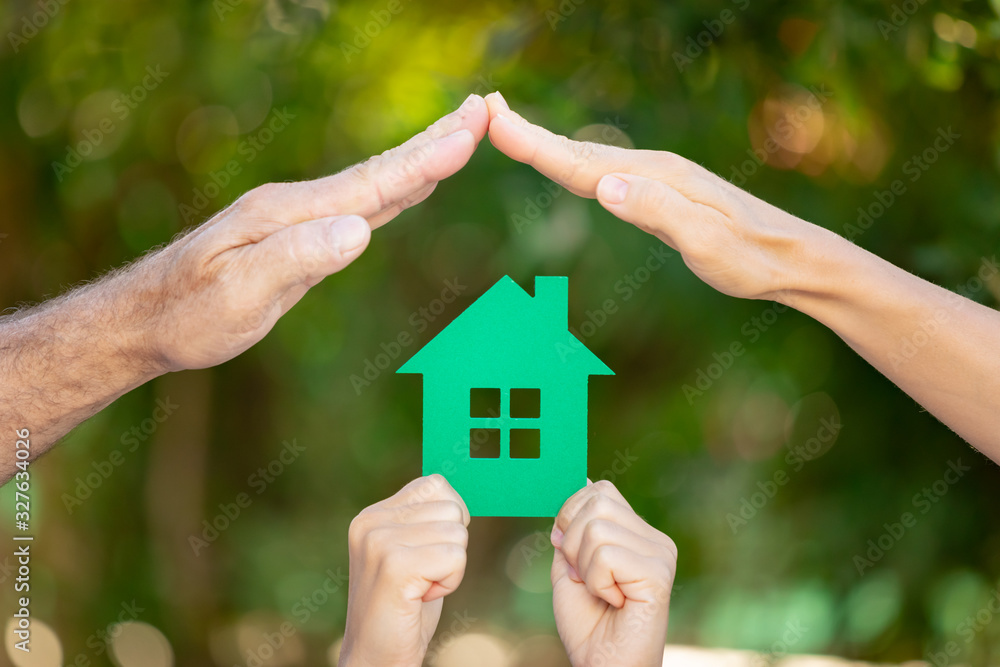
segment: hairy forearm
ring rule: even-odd
[[[122,271],[34,308],[0,318],[0,483],[7,482],[15,473],[14,432],[21,429],[30,430],[33,457],[41,454],[78,424],[91,416],[128,391],[160,374],[148,353],[141,325],[142,295],[136,293],[137,277],[148,269],[140,264],[127,271]]]
[[[864,358],[950,428],[995,461],[1000,462],[1000,338],[1000,312],[925,281],[881,259],[826,230],[812,226],[802,244],[807,269],[782,300],[831,328]],[[987,277],[997,269],[984,261],[981,273]]]

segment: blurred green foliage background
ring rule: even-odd
[[[484,141],[466,169],[441,184],[430,199],[377,232],[365,256],[312,290],[260,345],[220,368],[165,376],[122,397],[35,465],[34,613],[59,635],[66,658],[108,663],[101,634],[135,600],[138,620],[162,630],[181,665],[243,664],[285,620],[297,629],[268,665],[319,664],[343,631],[346,587],[304,615],[302,602],[347,568],[346,533],[351,517],[420,474],[420,379],[392,371],[501,276],[508,274],[530,290],[535,274],[570,276],[570,326],[617,375],[591,380],[589,470],[615,482],[644,518],[676,539],[681,553],[669,638],[672,643],[772,650],[792,623],[806,628],[787,649],[882,661],[918,660],[956,641],[964,663],[997,662],[1000,622],[962,625],[984,609],[1000,583],[1000,518],[989,516],[1000,474],[822,326],[798,313],[720,295],[692,276],[676,253],[650,273],[640,269],[660,243],[589,202],[556,190],[530,168],[507,159]],[[1000,281],[969,282],[997,250],[1000,212],[1000,3],[918,0],[645,2],[334,2],[329,0],[66,2],[13,0],[0,7],[0,204],[0,304],[38,302],[140,255],[264,182],[318,178],[397,144],[474,93],[499,89],[524,116],[568,136],[684,154],[779,207],[843,234],[903,268],[996,307]],[[475,519],[466,582],[445,605],[442,632],[462,613],[476,619],[465,631],[492,635],[511,645],[553,633],[545,520]],[[203,549],[190,544],[242,492],[253,502]],[[907,510],[918,522],[859,574],[858,562]],[[252,476],[276,459],[287,440],[306,449],[262,490]],[[125,460],[79,504],[66,501],[117,449]],[[961,135],[925,169],[913,165],[948,127]],[[451,280],[467,287],[441,315],[421,316]],[[932,486],[957,458],[973,469],[939,495]],[[378,357],[405,330],[417,341],[390,360]],[[880,215],[873,206],[897,178],[906,188]],[[13,507],[9,485],[0,494],[4,531]],[[819,448],[822,418],[843,426]],[[522,646],[518,664],[552,664]],[[3,608],[13,608],[13,581],[4,574]],[[387,367],[362,386],[366,363]],[[747,351],[728,363],[726,352],[736,341]],[[859,207],[873,213],[869,227],[858,227]],[[177,405],[162,422],[157,401]]]

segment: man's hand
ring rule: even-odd
[[[669,600],[676,570],[677,550],[671,539],[642,520],[610,481],[590,483],[567,500],[557,516],[552,532],[552,540],[555,550],[552,568],[553,602],[557,630],[574,667],[597,665],[631,667],[660,666],[662,662],[668,620]]]
[[[366,249],[373,229],[429,196],[438,182],[464,166],[487,131],[488,111],[482,97],[471,95],[462,106],[405,143],[335,175],[308,182],[268,184],[252,190],[197,229],[162,249],[100,280],[36,307],[0,319],[0,441],[11,442],[15,430],[30,429],[33,457],[44,452],[70,430],[126,392],[166,372],[212,366],[233,358],[260,340],[312,285],[347,266]],[[14,447],[0,447],[0,484],[14,473]]]
[[[703,281],[725,294],[743,298],[777,300],[822,322],[932,414],[994,460],[1000,463],[1000,356],[990,352],[1000,347],[1000,313],[905,272],[828,230],[791,215],[755,197],[683,157],[667,152],[627,149],[571,140],[532,124],[511,110],[498,92],[486,97],[490,114],[489,135],[494,145],[513,159],[524,162],[578,195],[595,198],[612,214],[652,234],[680,252],[686,265]],[[985,249],[977,280],[996,279],[995,258]]]
[[[370,229],[383,225],[405,209],[427,198],[440,180],[464,167],[487,130],[488,118],[484,99],[472,94],[458,110],[446,116],[404,144],[335,175],[309,182],[268,184],[252,190],[194,232],[156,256],[141,271],[147,279],[135,281],[142,297],[133,304],[135,318],[148,333],[148,348],[165,371],[213,366],[236,356],[260,340],[306,291],[325,277],[343,269],[362,253],[370,241]]]
[[[393,496],[362,511],[352,522],[349,533],[350,577],[347,622],[340,660],[341,666],[419,667],[439,621],[444,597],[456,589],[464,577],[470,516],[463,500],[441,475],[432,475],[414,480]]]

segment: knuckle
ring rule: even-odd
[[[369,531],[369,523],[368,510],[364,510],[356,516],[352,520],[349,526],[348,537],[349,548],[356,551],[362,547],[365,537]]]
[[[310,243],[306,245],[294,243],[290,237],[285,237],[289,239],[284,246],[288,259],[292,266],[297,267],[300,276],[311,276],[324,267],[339,260],[340,252],[336,244],[324,243]]]
[[[675,542],[668,536],[664,535],[665,543],[665,547],[670,556],[672,560],[676,563],[679,554],[678,549]]]
[[[602,494],[605,494],[609,492],[615,492],[616,488],[613,483],[605,479],[602,479],[594,483],[594,488]]]
[[[385,159],[385,154],[373,156],[357,164],[350,168],[350,173],[353,178],[364,184],[370,183],[374,180],[375,172],[379,166]]]
[[[361,539],[361,551],[370,557],[380,558],[386,556],[394,552],[389,548],[393,543],[391,538],[392,532],[389,528],[382,526],[375,526],[367,531]]]
[[[448,522],[446,530],[446,537],[449,543],[462,547],[463,551],[468,547],[468,531],[465,526],[460,523]]]
[[[592,558],[592,563],[593,565],[603,569],[609,568],[613,559],[612,549],[609,545],[601,544],[595,548]]]
[[[612,514],[617,503],[606,495],[602,494],[594,495],[594,497],[590,502],[590,510],[595,517],[606,517]]]
[[[666,191],[659,183],[654,181],[645,183],[639,188],[637,194],[637,204],[639,209],[647,212],[659,214],[664,212],[668,207]]]
[[[465,526],[461,524],[464,520],[464,513],[461,506],[456,501],[449,500],[445,502],[446,519],[459,524],[465,530]]]
[[[598,545],[610,542],[614,532],[614,523],[603,519],[595,519],[589,523],[584,530],[584,539],[590,543],[598,544]]]
[[[265,183],[250,190],[238,200],[251,209],[261,208],[266,206],[276,200],[281,198],[287,191],[290,186],[288,183]]]
[[[576,141],[563,137],[563,141],[568,145],[573,161],[579,164],[585,163],[591,159],[601,150],[602,146],[596,143],[588,141]]]
[[[418,489],[418,494],[425,499],[429,499],[448,500],[448,484],[444,477],[437,472],[424,478]]]
[[[455,570],[463,570],[467,563],[467,551],[465,547],[458,544],[450,543],[443,546],[444,557],[453,565]]]
[[[658,152],[657,160],[661,169],[665,172],[672,175],[687,173],[690,163],[687,159],[675,153],[667,151]]]

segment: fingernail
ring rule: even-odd
[[[610,204],[619,204],[624,202],[627,196],[628,188],[628,183],[621,179],[614,176],[607,175],[602,178],[598,185],[598,197]]]
[[[561,530],[554,526],[551,532],[550,537],[551,542],[555,548],[559,548],[562,546],[564,534]]]
[[[508,109],[510,108],[508,104],[500,91],[498,90],[493,93],[504,108]]]
[[[475,104],[475,100],[478,96],[473,93],[468,96],[459,108],[460,111],[464,111],[469,109]]]
[[[364,245],[370,233],[370,228],[366,220],[359,216],[351,215],[336,221],[330,228],[332,245],[343,253],[352,251]]]

